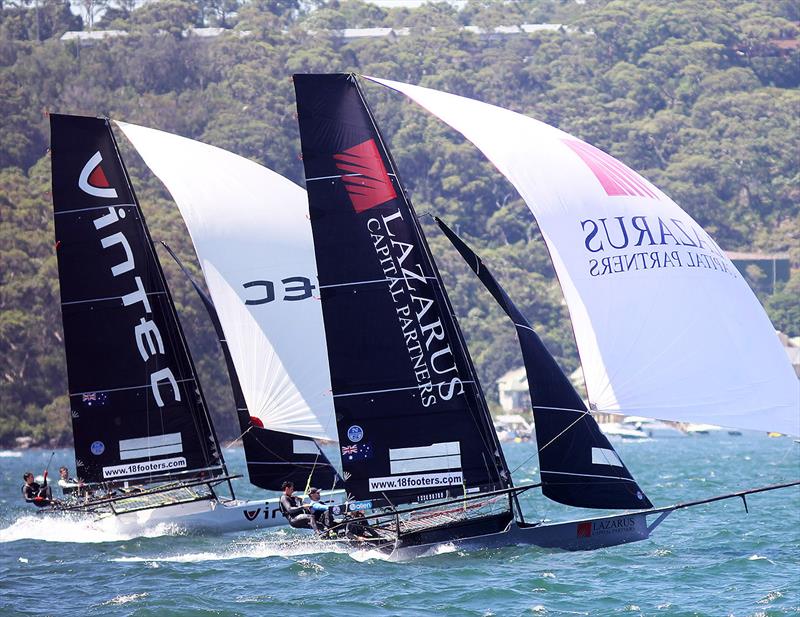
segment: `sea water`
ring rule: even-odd
[[[800,615],[800,487],[749,496],[747,515],[739,498],[672,513],[647,541],[589,552],[569,552],[519,547],[466,552],[453,545],[443,545],[436,555],[403,564],[388,563],[377,553],[324,545],[301,531],[286,528],[215,536],[189,535],[175,525],[160,525],[136,535],[118,530],[112,519],[93,523],[70,517],[42,516],[20,501],[23,471],[42,472],[51,452],[35,450],[0,457],[0,615],[196,616],[271,615],[333,616],[434,615],[440,616],[541,615],[765,615]],[[702,436],[614,443],[619,453],[655,505],[694,500],[745,488],[800,478],[800,443],[753,433],[734,436],[723,432]],[[593,513],[554,504],[533,490],[521,499],[529,520],[566,520]],[[504,447],[517,484],[538,481],[535,444],[512,443]],[[241,449],[224,451],[231,471],[245,472]],[[75,469],[71,451],[61,450],[54,455],[50,476],[63,464]],[[262,498],[265,493],[237,480],[237,497]]]

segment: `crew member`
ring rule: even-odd
[[[47,484],[47,472],[45,470],[43,484],[39,485],[34,479],[34,475],[30,472],[26,472],[23,477],[25,483],[22,487],[22,493],[26,502],[31,503],[39,507],[43,507],[52,504],[52,498],[50,488]]]
[[[282,485],[283,494],[280,499],[279,504],[281,512],[287,519],[293,528],[310,528],[319,533],[316,518],[309,513],[311,505],[303,505],[301,499],[294,495],[294,484],[290,481],[285,481]]]
[[[334,526],[333,512],[329,505],[321,503],[321,496],[320,489],[313,487],[309,491],[308,495],[311,501],[309,505],[311,514],[316,521],[318,526],[324,529],[328,529]]]
[[[68,468],[62,465],[59,469],[60,477],[58,481],[59,488],[61,487],[63,495],[67,496],[79,492],[84,483],[80,480],[69,477]]]
[[[350,513],[349,519],[345,527],[346,533],[348,537],[361,541],[367,541],[371,539],[381,538],[380,534],[372,527],[362,511],[354,511]]]

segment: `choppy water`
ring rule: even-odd
[[[162,525],[137,538],[119,532],[111,522],[92,525],[66,518],[55,519],[38,516],[20,503],[21,474],[27,469],[39,474],[51,453],[32,450],[20,456],[0,452],[0,615],[209,616],[290,614],[307,616],[460,615],[800,615],[800,491],[798,487],[749,497],[750,514],[745,514],[740,500],[715,503],[671,515],[648,541],[585,553],[571,553],[519,547],[464,553],[453,547],[443,547],[441,554],[405,564],[388,563],[371,554],[323,546],[297,531],[285,529],[223,536],[190,536],[173,527]],[[800,443],[758,435],[730,436],[726,434],[615,444],[653,503],[660,505],[701,498],[738,489],[800,478]],[[506,452],[517,482],[536,481],[536,460],[532,444],[509,444]],[[536,494],[523,499],[528,518],[573,519],[580,511],[553,504]],[[225,455],[233,471],[244,470],[241,450],[229,450]],[[58,451],[51,470],[63,464],[73,467],[72,452]],[[238,496],[255,498],[264,494],[239,480]]]

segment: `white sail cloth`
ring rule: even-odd
[[[261,420],[265,428],[316,438],[337,440],[323,320],[317,291],[318,281],[306,192],[286,178],[247,159],[215,147],[164,132],[122,122],[116,123],[171,193],[188,228],[223,329],[251,416]]]
[[[368,78],[406,95],[464,135],[513,183],[535,216],[552,257],[570,311],[591,405],[601,411],[616,411],[667,420],[709,423],[732,427],[800,434],[800,386],[770,321],[746,282],[708,234],[683,210],[656,187],[612,157],[569,134],[518,113],[467,98],[389,80]]]

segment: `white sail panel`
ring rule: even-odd
[[[261,420],[265,428],[316,438],[337,440],[324,328],[317,290],[317,273],[305,191],[287,179],[258,164],[224,150],[164,132],[122,122],[116,123],[171,193],[188,228],[236,367],[250,415]]]
[[[463,97],[393,81],[370,78],[411,98],[472,141],[515,186],[536,218],[554,262],[571,315],[592,406],[603,411],[616,411],[667,420],[710,423],[739,428],[800,434],[800,386],[771,323],[751,290],[721,249],[693,219],[659,189],[615,159],[567,133],[515,112]]]

